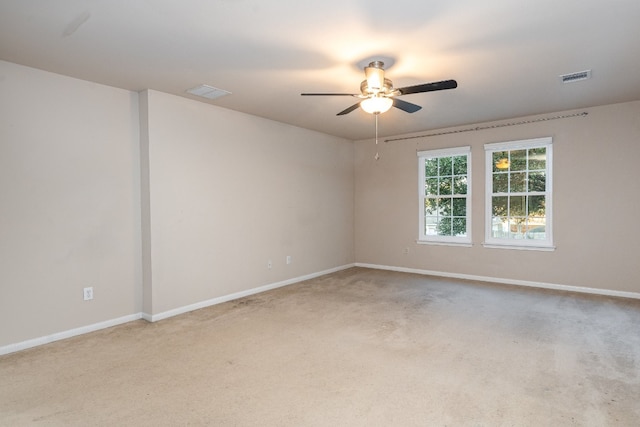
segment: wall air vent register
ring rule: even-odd
[[[587,70],[583,71],[561,75],[559,76],[563,84],[564,83],[569,83],[590,79],[591,77],[591,70]]]

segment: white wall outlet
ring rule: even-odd
[[[270,269],[272,269],[272,262],[270,259],[267,264],[267,268]]]
[[[286,256],[286,264],[291,264],[292,261],[292,257],[290,256]]]
[[[83,289],[83,298],[85,301],[92,300],[93,298],[93,287],[87,287]]]

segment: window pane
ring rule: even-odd
[[[527,150],[514,150],[510,152],[510,171],[521,171],[526,170],[527,166]]]
[[[526,240],[527,239],[531,239],[542,240],[546,239],[546,237],[545,226],[538,226],[528,230],[525,235]]]
[[[452,209],[451,198],[439,198],[438,201],[438,206],[440,215],[445,216],[450,216],[452,211]]]
[[[501,196],[497,197],[492,197],[492,216],[506,216],[508,213],[507,207],[508,197],[506,196]]]
[[[464,176],[455,176],[453,179],[454,188],[453,190],[454,194],[467,194],[467,177],[466,175]]]
[[[493,173],[493,193],[504,193],[508,192],[508,173]]]
[[[420,174],[424,173],[424,179],[421,190],[421,203],[424,209],[419,222],[423,224],[420,233],[420,239],[425,241],[446,242],[465,242],[470,240],[467,234],[467,228],[470,212],[467,207],[467,198],[470,194],[471,188],[470,176],[468,175],[469,159],[469,147],[461,147],[457,149],[441,149],[418,153],[422,160],[419,164],[421,169]]]
[[[452,231],[454,236],[466,236],[466,218],[453,218],[453,229]]]
[[[513,217],[516,216],[520,216],[524,217],[526,214],[525,196],[511,196],[509,199],[509,216]]]
[[[525,220],[527,219],[524,217],[511,217],[509,220],[509,238],[523,238],[526,231]]]
[[[508,237],[507,217],[494,216],[492,218],[492,222],[491,237],[498,238],[503,238]]]
[[[544,170],[546,166],[546,148],[544,147],[529,149],[529,170]]]
[[[453,176],[452,169],[452,158],[450,157],[442,157],[438,159],[439,163],[439,172],[440,176],[447,175],[451,176],[452,174]]]
[[[459,216],[466,217],[466,198],[453,198],[453,204],[452,215],[455,216]]]
[[[425,177],[430,177],[437,176],[438,172],[438,161],[437,157],[432,159],[426,159],[425,162]]]
[[[529,174],[529,179],[528,183],[530,192],[538,192],[536,191],[544,192],[546,189],[546,176],[545,172],[535,172]]]
[[[438,179],[436,178],[427,178],[425,184],[425,195],[437,195],[438,193]]]
[[[546,215],[545,196],[528,196],[528,212],[530,216],[534,216],[543,217]]]
[[[518,172],[516,173],[510,173],[510,192],[526,192],[526,172]]]
[[[452,230],[452,218],[450,217],[445,217],[443,218],[439,218],[439,220],[437,228],[437,234],[440,236],[451,236],[453,235]]]
[[[517,247],[526,246],[537,249],[541,248],[552,247],[550,226],[551,218],[547,225],[547,218],[552,211],[546,209],[546,205],[551,203],[551,166],[552,138],[548,137],[485,145],[487,161],[493,162],[493,166],[484,172],[487,179],[486,196],[490,199],[485,217],[486,218],[487,242]],[[517,241],[535,239],[539,242]],[[498,150],[491,150],[492,146]]]
[[[425,215],[436,215],[437,213],[437,206],[436,199],[430,198],[426,198],[425,201]]]
[[[428,235],[437,235],[437,226],[438,220],[437,216],[425,216],[425,234]]]
[[[467,156],[457,156],[453,158],[454,164],[454,175],[466,175],[467,173]]]
[[[440,190],[439,194],[442,195],[448,195],[452,194],[453,185],[452,184],[452,177],[445,177],[440,179]]]
[[[492,156],[493,172],[508,171],[509,167],[509,153],[506,151],[501,151],[497,152],[494,152]]]

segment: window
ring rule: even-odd
[[[551,137],[501,143],[485,144],[486,160],[486,217],[485,247],[507,247],[523,249],[553,250],[552,231],[552,174],[552,140]]]
[[[471,245],[471,184],[469,179],[471,166],[470,161],[470,146],[457,148],[425,151],[418,152],[419,164],[419,207],[420,211],[419,222],[419,243],[434,243]]]

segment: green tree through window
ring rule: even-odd
[[[551,138],[538,138],[540,139],[490,144],[485,145],[487,164],[487,210],[486,243],[511,246],[551,247],[551,179]]]
[[[418,153],[420,169],[420,201],[421,207],[420,240],[425,241],[461,243],[470,242],[470,215],[469,180],[469,163],[470,151],[468,146],[462,148],[426,151]]]

